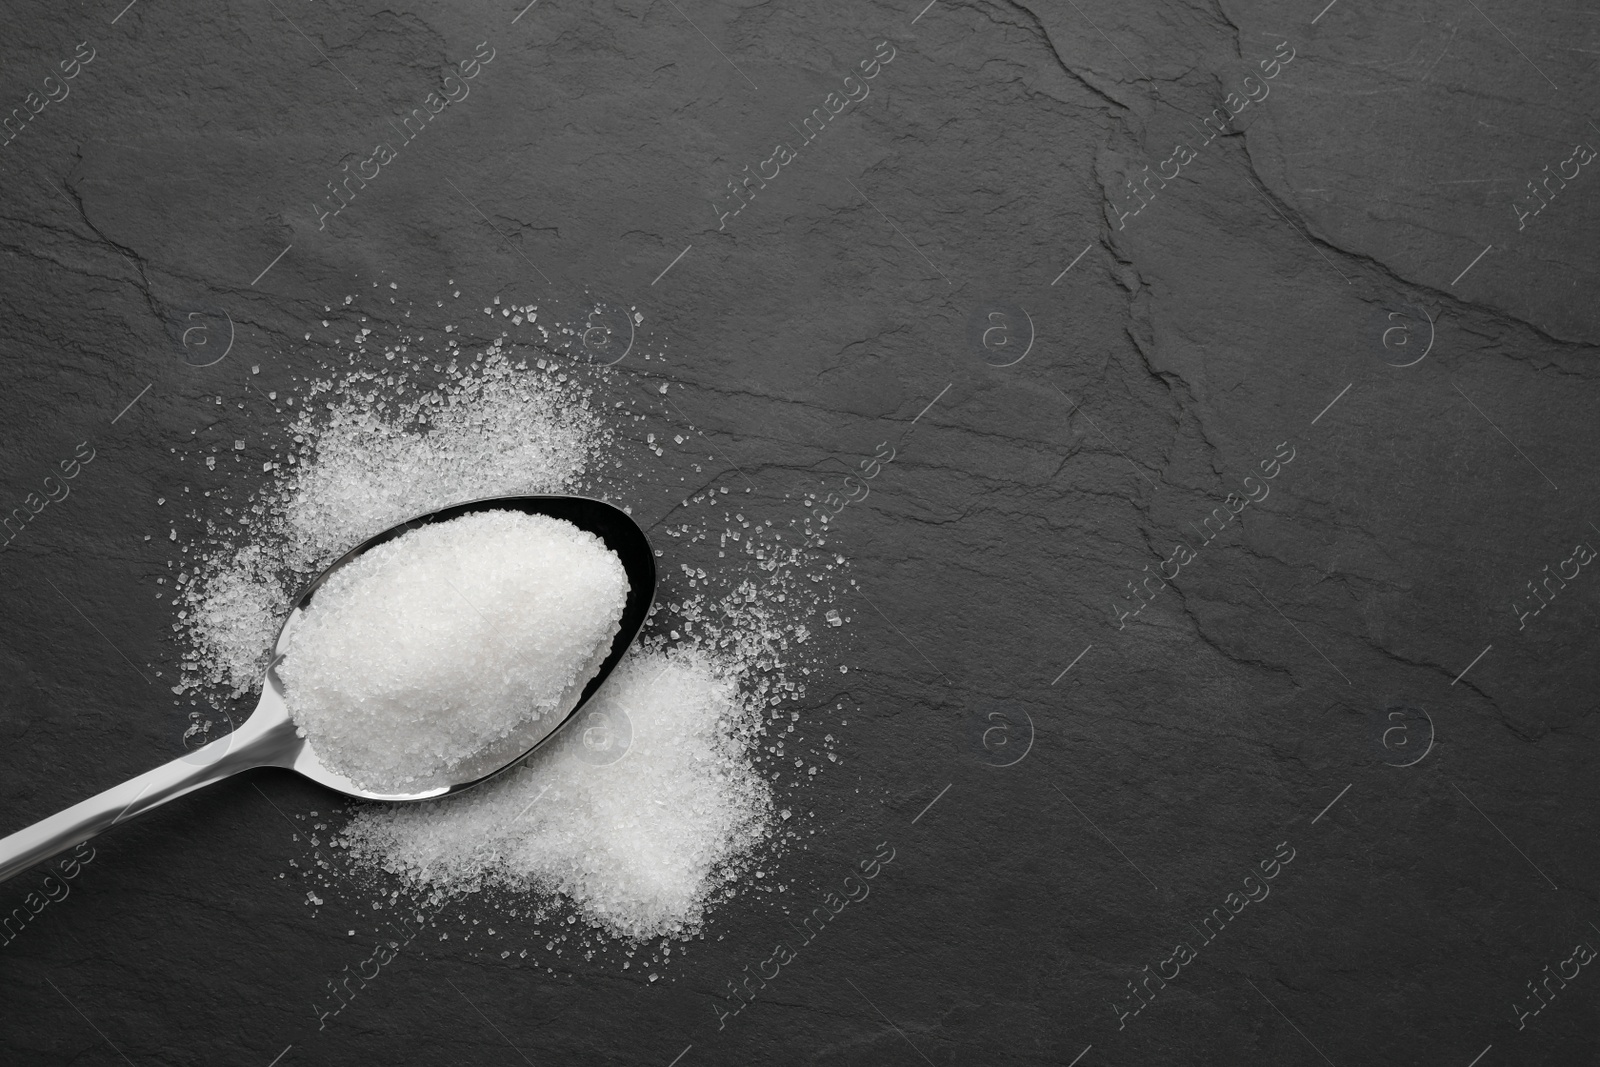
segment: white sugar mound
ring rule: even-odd
[[[817,555],[783,510],[767,514],[721,478],[690,491],[682,475],[701,483],[698,435],[680,439],[666,410],[643,414],[618,386],[626,382],[546,356],[549,338],[587,336],[584,317],[563,325],[528,308],[519,335],[505,334],[471,353],[453,331],[381,326],[376,334],[346,319],[351,345],[322,347],[323,370],[289,389],[254,391],[251,410],[291,421],[250,449],[268,448],[257,476],[254,457],[217,465],[238,476],[194,499],[204,530],[155,578],[177,614],[183,671],[172,692],[190,708],[244,699],[259,686],[277,635],[298,593],[342,553],[395,524],[461,501],[508,495],[577,493],[614,499],[650,513],[673,502],[672,520],[652,531],[661,570],[657,609],[641,638],[596,698],[525,765],[441,803],[354,806],[335,858],[311,835],[310,851],[288,874],[321,899],[363,892],[370,881],[436,909],[472,896],[480,915],[507,911],[558,926],[545,948],[591,932],[639,941],[703,936],[717,905],[736,893],[783,893],[769,865],[804,814],[787,803],[839,763],[816,709],[800,702],[840,666],[817,640],[821,614],[846,588],[846,559]],[[177,460],[199,464],[206,447],[198,436]],[[384,877],[347,880],[350,862]]]
[[[183,630],[190,646],[177,690],[229,687],[235,696],[257,690],[279,628],[295,597],[322,569],[352,547],[398,523],[462,501],[498,496],[573,492],[610,434],[577,384],[512,362],[497,343],[463,372],[451,361],[449,388],[420,390],[406,378],[422,370],[354,371],[342,379],[309,383],[307,401],[329,396],[316,406],[303,401],[291,427],[295,444],[254,501],[225,527],[212,527],[218,546],[198,553],[192,582],[180,583],[184,608],[174,628]]]
[[[773,819],[772,789],[751,762],[750,743],[761,713],[743,698],[736,678],[711,654],[689,648],[653,653],[635,648],[564,732],[517,769],[447,800],[397,807],[372,807],[357,814],[343,835],[356,864],[400,875],[414,886],[450,895],[494,888],[561,895],[591,924],[629,940],[684,936],[700,927],[707,906],[749,861],[750,852],[769,835]]]
[[[367,789],[391,794],[428,783],[530,720],[562,712],[563,699],[591,679],[615,637],[630,586],[623,565],[599,538],[561,519],[496,509],[414,529],[357,557],[327,578],[296,627],[279,668],[291,716],[325,764]]]

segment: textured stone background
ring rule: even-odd
[[[795,483],[837,479],[883,439],[903,441],[867,500],[841,514],[836,541],[875,607],[857,610],[844,698],[861,709],[843,738],[849,772],[822,776],[808,794],[818,835],[785,865],[802,898],[830,888],[881,840],[897,859],[750,1007],[719,1032],[709,999],[782,935],[772,910],[732,904],[663,983],[571,958],[554,978],[454,939],[405,953],[321,1032],[308,1004],[327,978],[366,956],[334,905],[316,917],[277,874],[306,850],[264,798],[299,818],[331,798],[283,774],[263,773],[172,805],[97,841],[95,861],[0,954],[0,1059],[9,1064],[673,1063],[959,1064],[1576,1063],[1595,1059],[1594,974],[1585,969],[1538,1015],[1528,984],[1600,936],[1595,849],[1596,573],[1587,568],[1521,630],[1513,605],[1596,530],[1596,264],[1600,179],[1589,165],[1520,230],[1513,202],[1596,129],[1600,12],[1486,0],[1106,3],[708,4],[701,0],[373,5],[277,0],[210,6],[112,2],[9,5],[0,37],[0,108],[12,109],[84,40],[96,56],[0,155],[0,439],[7,510],[88,439],[96,458],[1,557],[0,829],[11,830],[181,752],[185,711],[135,666],[171,662],[172,608],[151,593],[180,486],[202,484],[176,450],[259,431],[272,414],[248,397],[319,367],[307,334],[350,289],[393,280],[423,326],[437,296],[578,302],[586,292],[641,311],[666,364],[620,363],[638,398],[666,377],[682,410],[754,485],[752,512],[777,516]],[[470,89],[320,233],[310,204],[483,40],[496,52]],[[855,103],[720,232],[711,204],[885,40],[897,54]],[[1119,629],[1115,604],[1284,440],[1295,461],[1148,606]],[[1287,840],[1294,862],[1135,1017],[1128,987]],[[1153,168],[1285,41],[1295,51],[1269,88],[1132,218],[1127,178]],[[219,337],[224,315],[236,328],[228,357],[198,369],[173,339],[197,320]],[[0,887],[0,913],[22,905],[38,870]],[[398,329],[403,307],[369,298],[364,312]]]

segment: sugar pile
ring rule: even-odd
[[[620,561],[599,538],[561,519],[496,509],[418,528],[372,549],[335,571],[319,589],[293,632],[279,670],[290,713],[324,763],[366,789],[387,794],[422,788],[530,720],[564,711],[562,701],[590,680],[617,632],[630,585]]]
[[[235,696],[257,690],[280,625],[299,591],[327,565],[360,542],[407,519],[466,500],[497,496],[572,492],[610,436],[582,390],[564,374],[533,372],[511,360],[498,340],[463,374],[453,353],[442,373],[445,385],[431,388],[420,365],[408,376],[364,370],[307,384],[310,399],[323,398],[323,413],[315,416],[306,402],[288,408],[293,444],[281,461],[266,464],[274,479],[239,516],[231,530],[213,520],[209,525],[213,547],[201,551],[194,575],[181,571],[178,581],[184,606],[178,625],[190,644],[178,690],[229,688]]]
[[[568,728],[576,738],[536,755],[532,765],[438,804],[401,808],[358,805],[337,853],[326,851],[325,824],[316,822],[309,855],[283,873],[302,884],[313,907],[331,895],[348,902],[380,885],[386,915],[402,893],[437,916],[448,902],[554,924],[546,949],[590,937],[686,936],[704,929],[711,906],[733,892],[784,893],[773,857],[805,834],[799,790],[842,761],[808,690],[842,668],[816,639],[817,628],[840,625],[833,603],[848,579],[844,558],[807,550],[798,502],[761,505],[665,402],[646,362],[639,363],[650,400],[638,401],[639,379],[548,356],[552,338],[583,335],[585,318],[565,327],[529,306],[502,308],[497,297],[482,310],[500,333],[469,355],[453,325],[440,334],[394,322],[375,335],[357,308],[322,324],[338,338],[321,351],[351,365],[312,377],[285,395],[251,388],[249,404],[287,437],[241,504],[223,467],[195,471],[208,496],[198,542],[179,543],[165,583],[174,577],[183,673],[173,691],[190,706],[247,713],[282,620],[302,587],[340,554],[398,522],[463,500],[512,494],[583,493],[631,505],[656,544],[660,576],[657,605],[637,646],[593,703]],[[259,461],[261,444],[211,436],[179,456],[250,446]]]
[[[584,921],[631,941],[695,931],[711,898],[747,865],[749,853],[769,834],[773,807],[770,788],[748,759],[747,750],[761,715],[741,698],[737,679],[713,655],[690,649],[648,652],[636,649],[623,661],[568,731],[512,772],[443,802],[363,809],[346,829],[343,842],[358,862],[394,873],[416,888],[448,887],[452,895],[489,888],[557,894],[572,902]]]

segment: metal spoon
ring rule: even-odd
[[[0,882],[7,879],[120,823],[178,797],[252,767],[286,767],[331,789],[361,799],[404,802],[436,798],[467,789],[511,767],[539,747],[595,693],[631,645],[651,608],[657,580],[653,553],[644,532],[622,510],[602,501],[572,496],[523,496],[485,499],[459,504],[409,520],[368,540],[333,563],[305,591],[287,617],[276,642],[274,664],[265,672],[260,703],[239,729],[187,755],[123,783],[0,840]],[[341,566],[370,549],[419,526],[485,510],[516,510],[563,519],[599,537],[621,562],[631,584],[617,634],[587,684],[568,693],[554,715],[541,716],[457,766],[422,791],[385,795],[367,790],[326,767],[289,718],[283,686],[275,671],[294,629],[321,584]]]

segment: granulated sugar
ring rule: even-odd
[[[407,519],[467,500],[498,496],[572,492],[609,435],[581,390],[562,375],[512,363],[497,340],[464,375],[451,355],[449,390],[407,391],[406,373],[354,371],[340,379],[310,383],[309,394],[334,396],[317,417],[302,409],[290,426],[295,448],[273,470],[273,481],[238,519],[238,529],[212,528],[218,547],[202,552],[194,582],[182,588],[186,611],[179,616],[191,647],[178,689],[228,687],[237,695],[257,689],[278,631],[295,595],[329,563],[362,541]]]
[[[536,940],[557,952],[574,937],[679,938],[703,930],[712,905],[735,892],[783,893],[774,860],[783,844],[805,836],[802,792],[819,772],[839,766],[831,710],[800,706],[815,680],[841,670],[813,636],[837,616],[847,568],[844,558],[807,549],[800,502],[773,485],[759,505],[748,482],[710,454],[704,437],[656,395],[668,391],[643,361],[641,380],[546,358],[538,346],[585,329],[536,318],[531,307],[500,309],[498,299],[483,309],[499,328],[506,309],[525,320],[471,356],[452,335],[399,327],[391,343],[347,320],[348,345],[326,353],[356,367],[270,396],[277,416],[288,416],[293,443],[266,465],[264,485],[241,505],[220,494],[212,473],[205,540],[172,562],[184,673],[173,691],[191,705],[246,699],[257,688],[282,621],[299,591],[337,556],[396,523],[461,501],[493,496],[580,492],[632,508],[656,546],[660,576],[656,607],[637,645],[594,701],[524,767],[445,801],[414,806],[355,805],[339,854],[313,833],[310,854],[283,872],[307,892],[308,906],[350,906],[379,891],[388,915],[400,893],[437,916],[447,904],[561,927]]]
[[[634,649],[567,730],[520,767],[458,796],[421,805],[364,808],[345,829],[344,842],[358,863],[399,875],[414,887],[454,895],[489,888],[558,895],[572,903],[584,920],[615,936],[636,940],[661,936],[681,937],[699,928],[707,904],[746,864],[751,850],[769,834],[773,808],[770,788],[752,765],[747,752],[761,717],[741,696],[737,677],[708,653],[687,649],[650,652]]]
[[[412,530],[357,557],[327,578],[292,633],[279,671],[291,716],[325,765],[369,790],[388,793],[417,790],[531,719],[557,713],[565,695],[587,683],[611,646],[627,598],[628,579],[620,561],[599,538],[562,519],[496,509]]]

